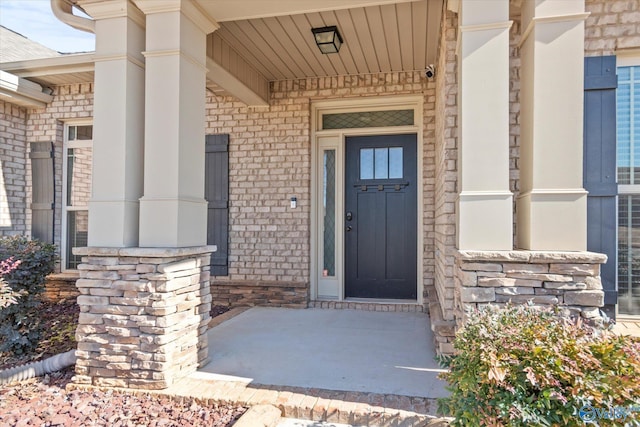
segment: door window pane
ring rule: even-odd
[[[383,148],[366,148],[360,150],[360,180],[375,179],[399,179],[403,177],[403,147],[385,147]]]
[[[92,179],[91,175],[92,167],[92,148],[69,148],[67,151],[67,201],[66,199],[67,206],[74,207],[82,207],[87,206],[91,193],[91,189]]]
[[[86,125],[82,126],[68,126],[68,141],[83,140],[92,140],[92,125]]]
[[[81,256],[73,255],[72,248],[77,247],[86,247],[88,239],[88,211],[84,210],[79,211],[67,211],[67,234],[66,251],[67,269],[76,269],[81,262]]]
[[[389,149],[389,178],[394,179],[399,179],[403,177],[403,147],[394,147]]]
[[[374,175],[374,162],[373,149],[367,148],[369,149],[360,149],[360,179],[364,180],[367,179],[373,179]]]
[[[375,148],[375,179],[388,179],[388,148]]]
[[[335,203],[336,199],[335,194],[335,150],[324,150],[323,179],[323,205],[324,211],[323,226],[324,232],[323,241],[324,245],[323,258],[323,276],[328,277],[335,277]]]

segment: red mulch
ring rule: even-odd
[[[125,392],[101,391],[67,391],[65,387],[72,381],[73,367],[63,371],[21,382],[0,386],[0,426],[115,426],[161,426],[165,427],[182,426],[201,426],[224,427],[231,426],[247,409],[239,406],[209,404],[193,399],[172,400],[166,397],[150,395],[132,395]],[[75,300],[58,303],[43,303],[38,309],[45,324],[43,340],[35,351],[18,357],[0,353],[0,368],[41,359],[75,348],[74,334],[79,310]],[[226,307],[214,306],[211,313],[212,317],[228,311]]]
[[[71,380],[73,373],[71,368],[64,371],[7,386],[0,386],[0,426],[37,426],[41,427],[58,426],[136,426],[166,427],[183,426],[202,426],[225,427],[230,426],[245,412],[245,408],[232,405],[219,405],[203,403],[193,399],[172,400],[166,397],[150,395],[131,395],[124,392],[104,391],[66,391],[65,387]]]

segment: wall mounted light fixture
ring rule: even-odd
[[[343,39],[336,26],[326,26],[328,27],[316,28],[311,29],[318,47],[323,54],[338,53],[343,42]]]

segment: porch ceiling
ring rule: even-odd
[[[400,71],[420,70],[435,62],[438,42],[443,0],[377,0],[325,1],[323,7],[301,13],[285,14],[284,10],[298,11],[311,4],[305,0],[283,1],[281,8],[272,9],[271,13],[258,6],[268,2],[258,1],[233,2],[226,0],[199,2],[203,9],[221,23],[221,28],[209,36],[208,47],[211,56],[215,59],[225,54],[225,50],[238,55],[268,81],[340,75]],[[316,45],[310,28],[337,25],[345,41],[338,54],[322,55]],[[363,7],[342,8],[345,4],[352,5],[363,4]],[[233,19],[238,16],[250,16],[250,19]],[[255,3],[256,8],[246,7]]]

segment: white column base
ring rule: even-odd
[[[458,226],[457,235],[457,247],[461,250],[512,250],[513,246],[512,223],[513,225],[513,194],[509,192],[482,192],[464,191],[459,194],[457,201],[457,222]]]
[[[104,247],[128,247],[137,246],[138,242],[138,234],[129,232],[132,230],[138,231],[139,209],[139,204],[138,200],[94,200],[88,201],[90,215],[89,218],[88,246],[96,246],[97,243]]]
[[[535,190],[521,194],[516,200],[518,216],[517,237],[517,246],[522,249],[533,250],[568,251],[583,251],[586,246],[586,238],[587,220],[586,216],[587,200],[587,192],[581,188],[573,190]]]
[[[140,218],[145,220],[140,222],[140,242],[143,242],[145,247],[163,247],[174,248],[206,245],[207,237],[206,233],[207,227],[207,202],[203,199],[158,199],[144,196],[140,201]]]

